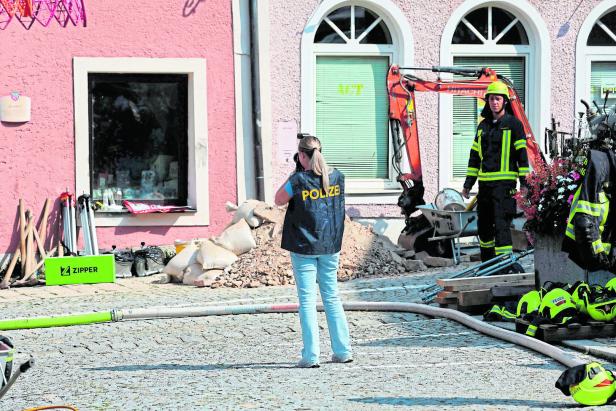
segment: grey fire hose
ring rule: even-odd
[[[298,311],[298,304],[291,304],[269,305],[256,305],[181,307],[167,307],[144,309],[131,309],[63,315],[48,317],[41,317],[7,320],[0,320],[0,330],[8,330],[89,324],[93,323],[114,322],[125,320],[156,319],[247,314],[268,313],[289,313]],[[539,340],[491,325],[455,310],[413,303],[377,302],[348,302],[343,304],[345,311],[376,311],[407,312],[451,319],[484,334],[525,347],[550,357],[568,367],[585,364],[585,362],[577,359],[561,349]],[[318,310],[323,311],[322,305],[317,306]]]

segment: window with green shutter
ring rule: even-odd
[[[523,49],[528,47],[530,43],[526,29],[520,20],[511,12],[499,7],[489,6],[477,9],[466,14],[457,26],[451,42],[464,54],[464,46],[474,47],[481,46],[486,48],[485,56],[462,56],[454,57],[454,66],[474,66],[491,67],[499,74],[509,78],[513,83],[523,104],[525,100],[526,86],[526,58],[523,51],[518,55],[503,57],[498,56],[511,54],[511,47],[506,45],[514,45]],[[452,176],[454,180],[460,180],[465,178],[469,153],[479,120],[479,114],[483,107],[483,101],[470,97],[453,96],[453,132],[451,144],[452,162]]]
[[[471,97],[453,96],[453,134],[452,139],[453,179],[463,179],[466,175],[469,154],[479,120],[482,107],[478,99]],[[526,86],[525,67],[525,57],[454,57],[454,65],[459,66],[475,67],[479,66],[492,68],[499,74],[504,76],[511,80],[523,104],[525,103]]]
[[[389,179],[388,105],[387,91],[385,84],[389,62],[389,57],[349,56],[317,56],[316,85],[316,133],[323,145],[323,153],[328,163],[341,171],[350,179]]]
[[[614,61],[605,62],[599,61],[593,61],[591,64],[591,99],[595,101],[599,107],[603,107],[606,90],[610,91],[606,105],[607,109],[616,103],[616,62]]]

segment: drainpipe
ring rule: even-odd
[[[258,9],[257,0],[249,0],[250,43],[252,106],[252,115],[253,129],[256,189],[256,196],[258,200],[265,201],[264,181],[262,132],[260,80],[259,59],[259,40]]]

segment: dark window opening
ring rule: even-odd
[[[315,43],[345,43],[345,41],[327,22],[323,21],[319,26],[315,35]]]
[[[386,25],[381,21],[378,25],[373,28],[360,42],[360,44],[392,44],[392,38],[390,33]]]
[[[335,10],[326,17],[349,39],[351,38],[351,6],[346,6]],[[336,33],[326,21],[322,21],[320,25],[315,38],[315,42],[322,43],[345,43],[344,39]],[[336,36],[330,36],[319,40],[319,32],[322,27],[327,30],[324,26],[327,26]]]
[[[472,11],[463,18],[484,38],[482,39],[462,20],[457,26],[452,39],[452,44],[482,44],[490,38],[494,40],[502,33],[504,33],[500,39],[498,39],[497,44],[529,45],[529,40],[526,31],[522,23],[518,21],[510,28],[506,32],[503,31],[517,18],[506,10],[495,7],[485,7]],[[490,19],[490,11],[491,13],[491,28],[488,23]]]
[[[488,8],[486,7],[471,12],[464,17],[486,40],[488,37]],[[461,24],[468,28],[463,22]]]
[[[483,44],[483,42],[472,32],[468,26],[462,22],[458,24],[453,36],[452,44]]]
[[[515,19],[514,15],[507,11],[496,7],[492,7],[492,38],[494,39]]]
[[[507,31],[499,40],[496,44],[505,44],[528,45],[529,43],[528,38],[525,30],[521,22],[518,21],[514,26]]]
[[[378,16],[366,8],[355,6],[355,38],[358,39],[378,18]],[[391,35],[387,27],[383,21],[380,21],[360,42],[360,44],[392,44],[392,40]]]
[[[616,46],[616,42],[599,24],[595,24],[592,29],[587,41],[587,46]],[[601,22],[614,34],[616,34],[616,11],[613,11],[602,17],[598,20]]]
[[[373,23],[379,19],[378,15],[363,7],[357,6],[346,6],[335,10],[326,17],[350,40],[353,38],[358,39]],[[360,44],[393,44],[392,37],[387,26],[382,20],[374,27],[361,39]],[[345,39],[326,21],[322,21],[319,26],[315,34],[315,43],[328,43],[341,44],[346,43]],[[354,10],[355,32],[351,34],[352,7]]]
[[[188,75],[147,74],[92,74],[88,76],[89,107],[90,121],[90,169],[91,193],[94,200],[106,204],[111,199],[120,206],[122,199],[165,205],[187,205],[188,123]]]

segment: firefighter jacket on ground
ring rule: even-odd
[[[478,206],[478,232],[480,240],[482,262],[486,261],[499,254],[503,254],[512,251],[512,242],[510,228],[511,223],[516,211],[516,204],[513,195],[516,191],[516,183],[518,178],[522,179],[529,173],[529,169],[526,145],[526,139],[521,122],[511,114],[510,103],[506,103],[504,116],[494,122],[492,113],[487,104],[482,113],[484,119],[478,126],[476,135],[471,148],[464,188],[471,189],[477,179],[479,180]]]
[[[328,190],[322,189],[321,177],[310,171],[295,172],[289,179],[293,193],[286,212],[282,236],[282,248],[295,253],[310,255],[332,254],[340,252],[344,228],[345,211],[344,188],[344,175],[336,169],[332,169],[329,176],[330,186]]]
[[[614,183],[610,183],[616,176],[614,168],[614,152],[608,151],[590,150],[582,172],[582,183],[575,193],[571,206],[562,250],[569,254],[569,258],[582,268],[592,271],[603,270],[613,270],[612,245],[615,241],[613,216],[610,212],[610,206],[609,195],[613,189]]]

